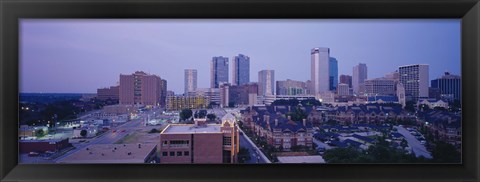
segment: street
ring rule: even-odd
[[[259,156],[258,150],[249,142],[247,140],[245,137],[245,135],[240,135],[239,140],[240,138],[240,147],[248,148],[250,156],[250,160],[245,163],[267,163],[263,158]]]
[[[408,146],[410,147],[417,157],[422,156],[428,159],[431,159],[432,157],[430,153],[426,150],[425,146],[420,143],[408,130],[403,127],[399,126],[394,126],[394,128],[397,128],[398,132],[404,136],[406,141],[408,142]]]

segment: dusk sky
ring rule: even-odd
[[[116,85],[120,74],[131,74],[138,70],[157,75],[168,81],[168,89],[180,94],[184,91],[184,69],[198,69],[198,88],[206,88],[210,86],[210,63],[213,56],[228,56],[231,65],[233,56],[243,54],[250,57],[250,82],[256,82],[260,69],[275,69],[275,80],[284,80],[289,79],[305,81],[310,79],[310,50],[315,47],[330,47],[330,56],[338,59],[339,75],[343,74],[352,75],[353,67],[359,63],[366,63],[368,68],[368,78],[377,78],[396,70],[399,66],[411,64],[430,64],[430,80],[439,77],[447,70],[454,74],[460,74],[461,46],[461,19],[431,20],[254,20],[101,20],[96,19],[86,20],[56,20],[24,19],[20,22],[20,92],[66,93],[96,93],[96,89]],[[228,78],[231,80],[231,66]]]

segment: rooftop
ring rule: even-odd
[[[94,144],[86,147],[56,162],[59,163],[144,163],[148,155],[156,148],[157,144],[140,144],[142,146],[139,148],[139,144]]]
[[[193,124],[169,124],[164,130],[162,133],[162,134],[166,133],[170,134],[181,133],[216,133],[221,132],[219,124],[208,124],[196,126]]]
[[[318,155],[313,155],[315,156],[287,156],[277,157],[280,163],[325,163],[325,161],[322,156]]]

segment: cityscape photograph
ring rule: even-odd
[[[435,163],[458,164],[462,162],[461,20],[453,19],[351,19],[299,19],[295,20],[265,19],[250,20],[240,19],[75,19],[20,19],[19,56],[19,100],[18,143],[20,164],[204,164],[287,164],[291,163],[344,164],[366,163],[371,164],[428,164]]]

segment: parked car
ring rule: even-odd
[[[27,155],[30,157],[34,157],[39,156],[39,153],[35,152],[31,152]]]

